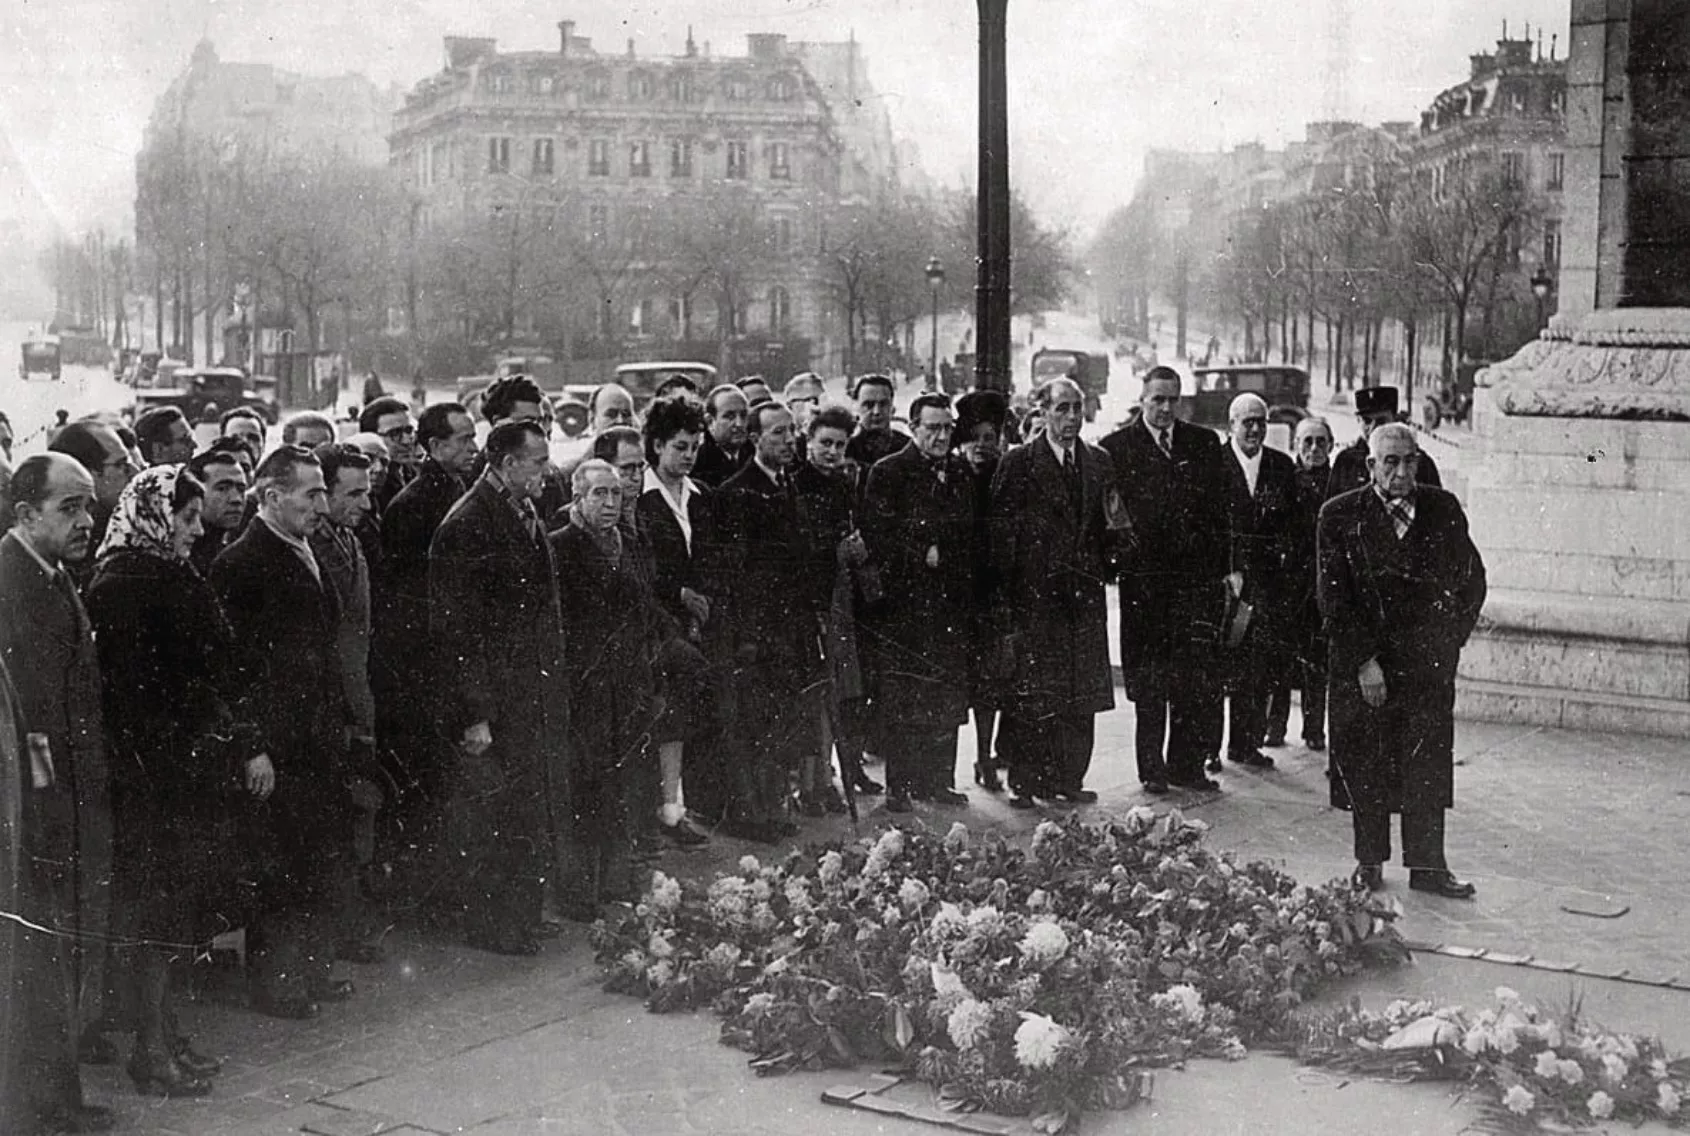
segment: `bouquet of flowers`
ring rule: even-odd
[[[1492,1131],[1520,1132],[1591,1127],[1610,1119],[1636,1124],[1652,1119],[1685,1128],[1684,1097],[1690,1090],[1690,1061],[1669,1058],[1658,1042],[1600,1030],[1584,1019],[1576,1001],[1560,1014],[1546,1014],[1506,986],[1496,988],[1496,1005],[1472,1014],[1460,1007],[1395,1001],[1382,1012],[1367,1012],[1354,1003],[1337,1013],[1297,1022],[1295,1040],[1286,1047],[1306,1063],[1401,1080],[1452,1080],[1467,1083],[1480,1097],[1484,1124]]]
[[[1140,807],[1111,823],[1044,822],[1026,850],[1000,836],[978,837],[957,823],[945,834],[892,828],[871,840],[812,847],[768,866],[749,856],[702,891],[659,873],[633,911],[595,927],[593,940],[610,988],[644,997],[656,1012],[712,1004],[723,1019],[723,1040],[752,1052],[759,1073],[876,1061],[896,1063],[937,1087],[951,1107],[1035,1116],[1041,1130],[1062,1131],[1088,1109],[1126,1107],[1145,1093],[1149,1070],[1196,1056],[1242,1057],[1247,1045],[1282,1038],[1295,1008],[1324,981],[1406,956],[1392,906],[1343,882],[1307,889],[1268,865],[1237,863],[1202,846],[1206,826],[1175,811],[1159,814]]]

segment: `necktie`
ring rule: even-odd
[[[1171,430],[1164,428],[1157,432],[1159,446],[1165,456],[1172,457],[1171,438]]]
[[[1397,538],[1400,540],[1404,538],[1411,525],[1412,517],[1409,504],[1406,499],[1395,499],[1387,502],[1387,509],[1391,517]]]
[[[545,531],[532,500],[524,496],[521,500],[521,509],[525,525],[531,538],[537,543],[545,544]]]

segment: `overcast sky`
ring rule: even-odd
[[[842,40],[853,32],[866,51],[873,83],[889,99],[897,130],[919,143],[928,171],[944,183],[972,182],[975,165],[976,7],[970,0],[682,0],[572,3],[565,0],[43,0],[9,0],[0,6],[0,150],[0,219],[45,208],[68,230],[127,223],[134,156],[151,103],[184,66],[197,39],[209,35],[225,60],[264,62],[308,73],[364,72],[379,83],[409,85],[440,67],[444,34],[490,35],[510,49],[551,49],[558,19],[571,17],[600,50],[622,51],[631,36],[641,54],[678,54],[689,24],[717,55],[743,53],[746,32],[772,31],[803,39]],[[1349,6],[1349,81],[1338,111],[1367,122],[1414,118],[1438,91],[1466,78],[1468,54],[1491,48],[1506,18],[1512,36],[1528,22],[1567,48],[1567,0],[1009,0],[1012,164],[1015,180],[1048,218],[1087,233],[1111,208],[1129,199],[1148,147],[1217,148],[1257,139],[1273,146],[1301,136],[1305,122],[1329,116],[1334,30]]]

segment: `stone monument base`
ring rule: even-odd
[[[1576,728],[1690,737],[1690,310],[1624,309],[1592,312],[1575,321],[1557,319],[1543,337],[1479,376],[1474,421],[1479,457],[1464,495],[1473,535],[1486,560],[1491,590],[1479,627],[1462,657],[1457,712],[1473,717]]]

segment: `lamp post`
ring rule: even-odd
[[[1536,301],[1536,330],[1541,333],[1545,323],[1545,303],[1554,283],[1545,266],[1540,266],[1530,280],[1530,286]]]
[[[1006,0],[977,0],[979,19],[979,82],[976,325],[977,329],[975,388],[1009,392],[1011,351],[1010,224],[1006,56]]]
[[[938,372],[938,328],[937,324],[940,290],[946,278],[945,270],[938,257],[931,257],[925,267],[925,274],[931,290],[931,342],[929,374],[926,386],[929,391],[937,390]]]

